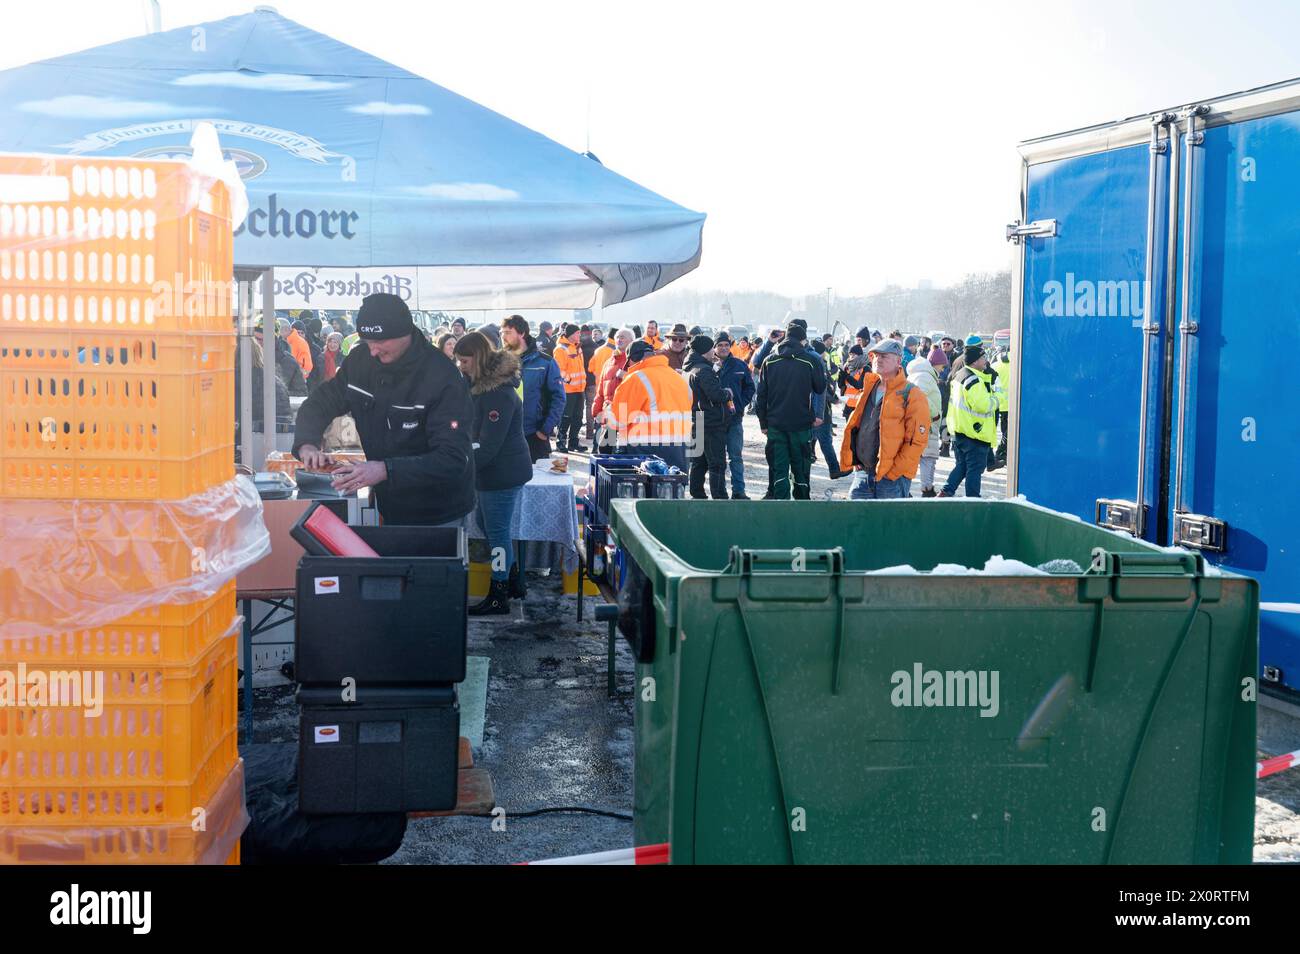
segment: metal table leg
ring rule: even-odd
[[[515,540],[515,553],[516,563],[520,585],[523,594],[520,599],[526,598],[527,592],[525,553],[525,542],[521,540]]]
[[[578,558],[577,581],[577,622],[583,622],[583,611],[585,564],[585,560],[582,551],[579,549]]]
[[[608,621],[607,664],[607,695],[613,698],[616,694],[616,650],[618,607],[615,603],[596,603],[593,615],[596,621]]]
[[[607,695],[613,698],[616,694],[616,672],[615,659],[616,637],[616,620],[611,619],[608,628],[607,669]]]
[[[244,708],[247,726],[245,739],[247,744],[253,744],[254,711],[253,684],[253,641],[252,600],[245,599],[241,601],[243,605],[243,623],[242,634],[244,661],[244,672],[243,676],[245,701]]]

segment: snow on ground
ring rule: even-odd
[[[1257,781],[1254,859],[1258,862],[1300,862],[1300,765]],[[1300,707],[1293,698],[1281,701],[1269,696],[1263,696],[1257,709],[1257,744],[1259,758],[1300,750]]]

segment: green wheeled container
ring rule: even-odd
[[[1166,550],[1018,501],[958,500],[809,502],[615,501],[610,526],[628,561],[620,596],[620,626],[638,657],[635,711],[635,844],[670,843],[671,863],[1247,863],[1253,842],[1258,591],[1255,580],[1210,569],[1198,553]]]

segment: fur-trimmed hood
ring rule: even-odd
[[[484,394],[504,385],[508,385],[513,388],[520,373],[520,362],[518,357],[507,351],[493,351],[483,362],[476,379],[471,386],[471,393],[476,396]]]

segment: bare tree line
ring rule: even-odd
[[[866,325],[874,330],[916,332],[939,330],[952,334],[991,333],[1008,326],[1010,319],[1010,272],[972,273],[955,285],[938,288],[905,288],[893,285],[865,297],[840,297],[823,291],[796,299],[765,291],[672,290],[607,309],[606,320],[622,324],[643,324],[648,320],[717,326],[740,323],[753,328],[763,324],[779,324],[790,311],[803,316],[814,327],[829,331],[837,322],[852,331]]]

